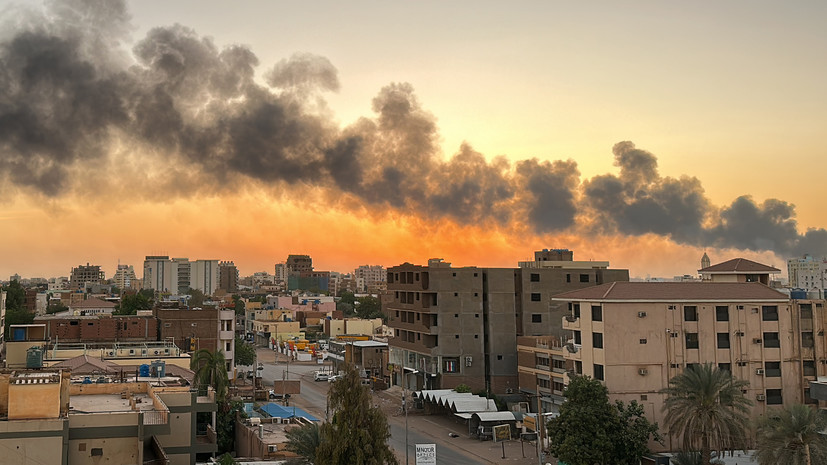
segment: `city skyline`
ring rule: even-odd
[[[319,269],[348,270],[365,263],[389,266],[441,257],[457,265],[514,266],[539,248],[572,248],[576,260],[606,260],[636,276],[671,276],[694,272],[705,249],[715,262],[741,256],[784,269],[785,260],[804,253],[827,254],[827,223],[820,212],[818,182],[800,182],[795,168],[817,173],[827,169],[820,136],[827,123],[826,63],[818,58],[827,45],[827,34],[820,25],[826,6],[813,2],[792,7],[765,2],[678,5],[655,3],[564,5],[529,2],[507,8],[495,3],[320,4],[155,2],[110,3],[87,11],[59,2],[47,13],[25,13],[3,0],[0,59],[9,71],[0,81],[6,103],[0,114],[8,129],[0,133],[4,167],[0,276],[65,276],[73,265],[89,262],[114,270],[117,260],[137,267],[145,257],[163,249],[173,256],[233,259],[244,274],[268,270],[290,253],[310,253]]]

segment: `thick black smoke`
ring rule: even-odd
[[[198,179],[196,185],[221,185],[240,176],[259,184],[311,185],[346,194],[373,210],[387,209],[470,224],[495,226],[521,224],[540,234],[576,229],[631,235],[659,234],[684,244],[774,251],[782,255],[827,253],[827,231],[818,228],[799,235],[793,205],[773,199],[758,204],[747,195],[720,209],[711,204],[697,178],[660,177],[655,156],[625,141],[612,149],[619,172],[582,181],[574,160],[550,162],[533,159],[511,163],[502,157],[489,161],[466,143],[447,161],[441,156],[436,119],[420,105],[410,83],[393,83],[381,89],[371,104],[376,115],[340,129],[327,115],[319,93],[339,90],[337,69],[324,57],[299,53],[274,65],[257,80],[258,58],[245,46],[218,47],[213,41],[181,25],[153,29],[129,50],[123,49],[130,27],[124,2],[75,0],[49,3],[47,11],[20,13],[0,27],[0,182],[4,190],[18,189],[48,198],[79,192],[84,180],[80,174],[105,168],[132,146],[132,157],[167,172]],[[192,195],[197,192],[147,176],[144,195]]]

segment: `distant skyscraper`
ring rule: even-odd
[[[219,260],[197,260],[191,264],[191,288],[199,290],[206,295],[213,295],[218,288],[219,273],[218,272]]]
[[[806,255],[800,258],[789,259],[787,263],[789,283],[790,288],[805,290],[815,298],[824,298],[825,285],[827,285],[827,262],[823,259],[816,259],[810,255]]]
[[[313,271],[312,258],[308,255],[294,255],[292,254],[287,257],[286,266],[289,274],[294,275],[298,275],[304,272],[309,272]]]

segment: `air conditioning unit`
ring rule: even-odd
[[[170,352],[170,349],[166,348],[165,350],[164,348],[164,353],[167,354],[171,353]]]
[[[752,309],[752,313],[757,314],[759,310],[757,307],[753,307]]]
[[[639,375],[640,375],[644,376],[648,374],[648,369],[646,368],[639,368],[638,371]]]
[[[273,453],[278,451],[278,446],[274,444],[270,444],[269,446],[268,444],[268,453]]]
[[[154,352],[154,355],[158,355],[159,353],[158,349],[157,351],[156,349]]]
[[[744,310],[744,306],[742,305],[738,305],[737,308],[739,310]]]
[[[468,367],[472,366],[472,362],[473,360],[471,356],[466,356],[465,359],[465,366]]]
[[[753,341],[755,344],[762,344],[762,339],[758,338],[753,339]]]
[[[643,318],[647,316],[647,314],[648,313],[641,311],[637,313],[637,315],[639,318]]]
[[[674,310],[676,309],[676,305],[669,305],[668,308],[670,310]]]
[[[755,370],[756,375],[763,375],[764,373],[764,369],[760,368],[759,368]]]
[[[760,401],[765,401],[766,399],[766,398],[765,394],[757,394],[756,397],[757,400]]]
[[[261,418],[257,417],[253,417],[249,418],[249,424],[255,426],[260,425],[261,423]]]

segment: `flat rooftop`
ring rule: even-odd
[[[123,398],[118,394],[82,394],[70,396],[70,413],[92,413],[115,412],[129,412],[133,411],[129,398]],[[135,398],[135,405],[138,410],[143,411],[149,411],[156,410],[151,398],[145,394],[136,393],[131,396]]]

